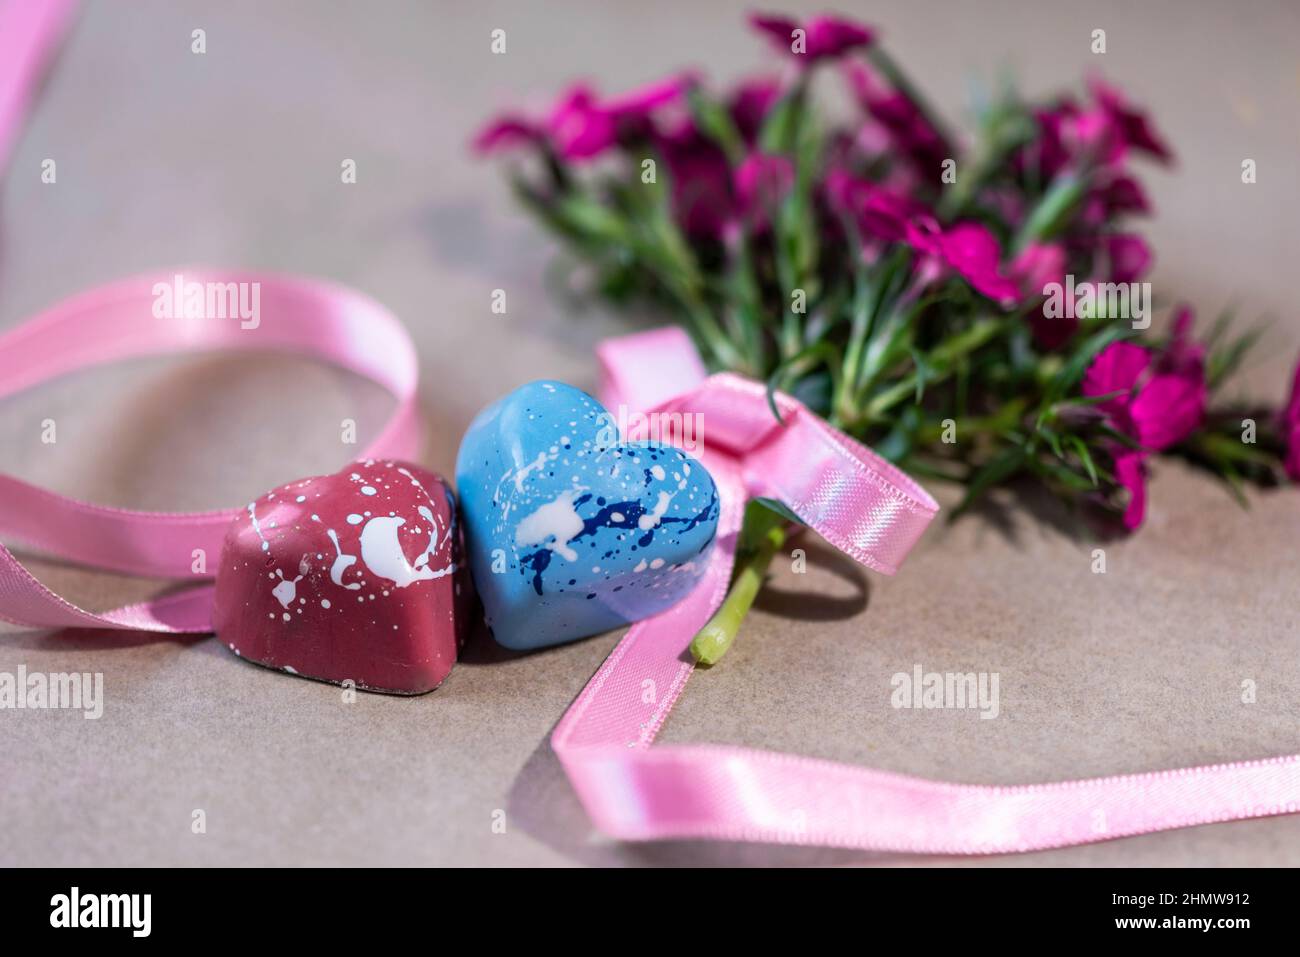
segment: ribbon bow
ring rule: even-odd
[[[763,385],[726,372],[705,378],[692,344],[681,330],[669,328],[604,342],[597,351],[606,377],[602,398],[608,404],[626,405],[622,397],[651,395],[653,370],[671,364],[682,374],[699,372],[691,389],[649,404],[649,416],[695,415],[703,425],[703,461],[723,491],[723,504],[742,505],[746,497],[777,498],[829,542],[865,566],[892,575],[939,509],[937,504],[916,482],[872,451],[832,427],[792,397],[779,393],[774,397],[778,415],[774,415]],[[730,563],[739,524],[721,519],[719,560]],[[732,507],[730,519],[738,519],[740,508]]]
[[[938,509],[933,500],[910,478],[785,395],[776,397],[782,421],[775,420],[761,385],[728,374],[707,377],[687,336],[670,328],[608,341],[598,348],[606,379],[602,397],[610,409],[627,404],[639,411],[701,414],[705,428],[703,460],[717,482],[721,503],[718,538],[707,573],[695,591],[673,608],[632,627],[556,726],[551,743],[588,814],[599,829],[616,838],[635,840],[701,838],[822,845],[877,850],[960,854],[1023,851],[1090,842],[1208,822],[1295,812],[1300,794],[1300,756],[1115,777],[1014,787],[975,786],[934,781],[793,755],[721,745],[650,746],[695,667],[687,645],[724,599],[745,499],[757,495],[779,499],[829,542],[867,567],[892,574]]]

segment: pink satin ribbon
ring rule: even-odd
[[[960,854],[1030,851],[1205,823],[1294,812],[1300,797],[1300,756],[1087,780],[1009,787],[951,784],[786,754],[719,745],[650,746],[694,669],[687,646],[725,597],[745,500],[751,496],[777,497],[830,543],[869,568],[892,574],[938,508],[915,482],[787,397],[779,398],[784,425],[776,424],[761,386],[727,374],[706,378],[691,343],[679,330],[665,329],[605,342],[600,348],[607,408],[632,403],[634,411],[702,413],[704,461],[718,485],[722,503],[717,545],[702,584],[683,603],[633,626],[558,724],[551,743],[595,826],[612,837],[631,840],[699,838],[820,845],[888,851]]]
[[[600,347],[610,408],[702,413],[706,427],[703,456],[720,489],[722,505],[717,544],[702,583],[685,601],[651,620],[635,624],[560,721],[551,743],[595,824],[612,837],[638,840],[697,837],[938,853],[983,853],[1047,848],[1210,822],[1295,812],[1300,794],[1300,756],[1016,788],[948,784],[791,755],[717,745],[649,747],[693,670],[687,645],[726,594],[744,502],[753,494],[779,498],[831,543],[869,568],[892,574],[937,510],[934,501],[906,476],[787,397],[780,397],[783,425],[774,420],[759,385],[726,374],[707,378],[689,341],[678,331],[666,330],[606,342]],[[276,349],[316,356],[371,378],[393,391],[398,408],[365,455],[410,456],[418,436],[415,352],[402,326],[381,306],[353,291],[313,280],[187,269],[191,281],[261,282],[262,317],[258,329],[241,329],[237,320],[155,319],[153,284],[171,282],[172,273],[133,279],[83,294],[0,336],[0,397],[87,366],[138,356],[230,349]],[[0,533],[66,559],[129,573],[189,579],[194,548],[215,556],[235,510],[190,514],[129,511],[77,502],[0,474]],[[35,627],[83,626],[182,632],[210,631],[211,585],[189,583],[177,594],[99,614],[82,610],[40,584],[0,545],[0,618]],[[74,5],[68,0],[0,0],[0,169],[5,162],[42,67],[65,30]]]
[[[238,318],[156,318],[154,284],[172,285],[174,272],[129,279],[76,296],[0,336],[0,398],[78,369],[137,356],[250,350],[291,352],[323,359],[378,382],[394,395],[398,405],[379,435],[358,457],[409,457],[418,447],[417,356],[405,329],[386,309],[360,293],[322,281],[256,273],[178,269],[187,282],[260,283],[260,325],[243,329]],[[192,573],[195,549],[203,549],[208,566],[216,568],[226,530],[240,509],[195,513],[147,512],[101,506],[63,497],[0,472],[0,535],[69,561],[128,574],[187,579],[191,583],[177,593],[99,614],[79,608],[40,583],[0,544],[0,618],[28,627],[99,627],[171,632],[211,631],[211,584],[191,584],[212,577]]]

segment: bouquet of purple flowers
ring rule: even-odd
[[[1116,531],[1137,529],[1144,517],[1148,463],[1157,455],[1174,455],[1212,472],[1240,497],[1242,484],[1300,480],[1300,375],[1285,410],[1226,405],[1218,395],[1259,333],[1233,333],[1230,313],[1200,333],[1187,306],[1173,306],[1169,320],[1152,327],[1148,245],[1129,223],[1151,209],[1130,161],[1172,162],[1172,152],[1147,116],[1114,87],[1094,78],[1082,98],[1066,95],[1035,103],[1007,90],[981,107],[974,136],[960,138],[931,108],[866,26],[829,16],[803,22],[755,14],[750,24],[769,41],[783,68],[720,93],[692,73],[610,99],[579,83],[544,117],[506,116],[491,122],[474,141],[480,153],[516,152],[536,162],[515,164],[511,177],[520,200],[585,264],[594,294],[611,303],[652,302],[689,329],[710,366],[754,376],[795,395],[834,424],[914,474],[963,483],[959,515],[993,486],[1029,477]],[[819,110],[812,85],[821,78],[843,82],[857,109],[839,123]],[[771,529],[749,522],[751,544]]]

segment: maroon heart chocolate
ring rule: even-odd
[[[252,501],[227,533],[216,579],[214,621],[218,636],[240,657],[289,673],[335,683],[353,681],[358,689],[414,695],[435,689],[450,672],[469,625],[471,590],[452,493],[440,476],[400,460],[356,462],[337,473],[290,482]]]

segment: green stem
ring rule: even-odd
[[[738,319],[742,329],[740,339],[747,354],[747,372],[751,377],[762,378],[766,373],[766,362],[762,323],[760,318],[761,295],[755,275],[750,249],[750,238],[747,230],[742,225],[740,234],[732,250],[730,283],[733,288],[731,294],[736,300]]]
[[[691,653],[697,662],[706,665],[713,665],[723,656],[734,640],[761,587],[769,564],[786,541],[786,519],[764,506],[751,502],[747,508],[741,530],[736,572],[729,592],[721,607],[695,636],[690,646]]]
[[[851,421],[854,415],[853,390],[856,382],[867,335],[869,331],[875,308],[875,290],[870,281],[859,275],[855,282],[850,333],[832,409],[837,424],[842,425]]]
[[[935,348],[930,355],[931,370],[926,379],[929,384],[945,379],[953,370],[956,360],[977,350],[1005,329],[1007,322],[1005,317],[980,319],[964,332],[947,340]],[[864,418],[869,421],[880,418],[887,411],[899,402],[915,394],[918,374],[914,372],[888,388],[876,394],[866,406]]]
[[[1012,254],[1019,254],[1032,242],[1039,242],[1052,239],[1069,223],[1083,199],[1089,184],[1086,177],[1071,173],[1066,173],[1059,176],[1049,187],[1037,204],[1031,211],[1014,239],[1011,249]]]
[[[836,424],[851,430],[861,418],[856,410],[863,388],[864,370],[881,346],[874,343],[877,331],[877,321],[887,299],[897,294],[898,278],[907,276],[910,255],[906,249],[899,248],[880,264],[869,271],[860,269],[855,279],[854,304],[851,330],[840,379],[832,409]]]
[[[680,294],[679,299],[687,312],[698,333],[706,342],[714,355],[722,366],[728,368],[745,368],[744,358],[726,335],[708,307],[688,294]]]
[[[1002,405],[989,415],[976,417],[953,417],[953,425],[958,436],[967,437],[983,435],[999,435],[1015,427],[1025,414],[1028,401],[1025,397],[1015,397]],[[925,446],[932,445],[940,441],[944,428],[941,423],[932,422],[920,427],[916,434],[917,445]]]

